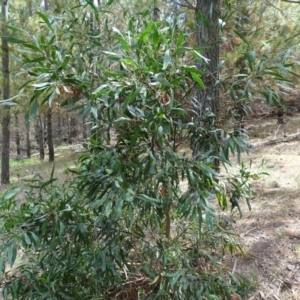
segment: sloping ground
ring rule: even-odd
[[[45,160],[40,162],[39,158],[38,153],[34,153],[30,159],[24,158],[15,159],[12,154],[12,158],[10,161],[10,175],[11,183],[9,186],[5,185],[0,185],[0,192],[4,192],[11,188],[16,188],[14,187],[23,188],[24,186],[24,180],[31,180],[34,176],[39,175],[46,180],[51,177],[50,176],[54,167],[54,176],[59,181],[56,183],[62,184],[65,180],[70,178],[72,176],[68,170],[69,168],[73,168],[76,160],[83,149],[82,145],[78,144],[79,145],[66,146],[62,146],[55,149],[55,162],[48,162],[48,155],[45,155]],[[23,193],[18,194],[18,199],[21,199],[23,197]]]
[[[274,299],[279,300],[300,299],[300,141],[287,142],[253,150],[249,158],[253,161],[252,166],[254,170],[258,167],[263,159],[268,168],[264,167],[264,171],[268,172],[270,176],[264,176],[252,183],[257,193],[251,203],[252,207],[250,212],[245,204],[242,205],[244,214],[242,218],[235,217],[236,222],[234,226],[238,233],[245,253],[225,257],[225,263],[229,269],[247,276],[251,281],[255,291],[246,299]],[[272,139],[276,136],[285,135],[298,132],[300,128],[300,117],[293,117],[280,127],[276,124],[276,120],[262,120],[249,125],[252,133],[252,137],[251,142],[260,142]],[[253,132],[261,136],[261,140]]]

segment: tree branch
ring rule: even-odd
[[[290,0],[281,0],[282,2],[286,2],[291,3],[300,4],[300,0],[296,1]]]
[[[174,3],[182,7],[188,8],[189,9],[196,10],[196,7],[192,5],[189,1],[190,0],[184,0],[185,3],[183,3],[176,1],[173,0],[173,4]]]

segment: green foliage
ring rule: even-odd
[[[242,168],[240,175],[225,178],[226,188],[220,188],[220,175],[215,169],[214,160],[218,159],[225,165],[230,164],[230,155],[247,151],[247,145],[242,135],[236,136],[217,127],[215,123],[215,116],[208,113],[202,121],[203,126],[195,125],[188,109],[194,87],[205,88],[202,79],[203,73],[192,65],[187,65],[185,60],[194,50],[185,46],[184,34],[174,22],[140,22],[136,19],[131,19],[127,32],[112,28],[110,39],[113,43],[112,51],[104,50],[102,60],[95,64],[96,74],[80,78],[74,67],[81,67],[82,60],[69,49],[59,47],[59,40],[72,31],[72,27],[55,35],[57,23],[49,21],[45,15],[39,14],[49,29],[49,39],[30,46],[34,55],[24,58],[30,74],[38,80],[32,100],[33,109],[29,115],[33,115],[38,97],[45,92],[49,94],[42,101],[51,101],[53,89],[58,83],[72,83],[87,99],[82,109],[83,115],[91,115],[93,120],[92,136],[84,154],[80,158],[72,181],[59,188],[53,176],[46,182],[38,176],[29,181],[25,198],[20,205],[12,196],[4,195],[1,200],[1,216],[4,232],[1,236],[1,263],[5,297],[17,299],[125,299],[130,296],[143,299],[229,299],[232,293],[247,295],[245,280],[224,271],[220,261],[222,252],[228,251],[233,252],[239,248],[231,228],[221,225],[215,211],[216,198],[224,209],[230,200],[234,209],[242,198],[249,200],[252,194],[248,180],[253,176]],[[189,155],[195,144],[200,145],[200,156],[196,159]],[[40,59],[32,58],[39,53],[43,53]],[[77,43],[74,35],[72,45]]]

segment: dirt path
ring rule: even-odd
[[[253,182],[257,194],[251,203],[252,207],[250,212],[243,203],[243,219],[236,218],[235,228],[240,236],[241,242],[244,248],[244,253],[228,257],[226,261],[229,269],[247,276],[251,281],[255,290],[247,299],[273,299],[277,300],[300,299],[300,194],[300,141],[296,141],[274,145],[257,150],[249,156],[253,160],[252,168],[258,167],[263,159],[268,167],[264,169],[270,175]]]

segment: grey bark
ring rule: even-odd
[[[55,161],[54,160],[54,150],[53,141],[52,124],[52,108],[50,107],[47,111],[47,139],[49,155],[49,162]]]
[[[82,120],[82,138],[85,140],[87,137],[87,132],[86,121],[84,120]]]
[[[74,142],[78,134],[77,128],[77,124],[78,120],[74,117],[71,114],[70,121],[70,126],[69,137],[69,141]]]
[[[49,4],[47,0],[44,1],[45,10],[46,12],[49,8]]]
[[[1,184],[10,184],[10,170],[9,166],[10,150],[10,106],[3,106],[2,123],[2,144],[1,167]],[[9,68],[9,49],[8,42],[2,40],[2,65],[3,87],[3,99],[10,99],[10,82],[9,75],[10,77]],[[2,0],[2,16],[3,20],[2,27],[2,35],[7,37],[7,29],[6,25],[8,20],[8,0]]]
[[[31,150],[30,135],[30,122],[27,127],[26,125],[26,150],[27,158],[31,158]]]
[[[33,14],[33,5],[32,0],[27,0],[28,2],[27,1],[28,7],[28,14],[30,18]]]
[[[217,120],[220,108],[218,83],[219,79],[218,67],[219,59],[219,28],[220,6],[220,0],[197,0],[195,11],[195,19],[196,27],[195,38],[197,46],[201,49],[201,54],[208,59],[197,62],[197,67],[204,72],[202,79],[206,89],[197,89],[195,95],[195,99],[193,107],[194,113],[194,118],[196,123],[202,126],[205,121],[205,117],[208,112],[213,113]],[[194,146],[193,153],[194,157],[198,157],[200,150],[200,146],[198,142]],[[214,163],[218,166],[218,160]],[[215,155],[218,156],[217,149]]]
[[[220,107],[218,86],[216,84],[219,79],[219,74],[217,68],[219,61],[219,29],[218,22],[220,11],[220,7],[219,0],[198,0],[195,12],[196,16],[196,44],[203,50],[201,54],[207,58],[209,62],[201,61],[197,64],[198,68],[205,72],[203,79],[206,89],[198,89],[196,96],[199,104],[200,104],[197,111],[200,117],[203,117],[207,109],[217,115],[219,112]]]
[[[44,160],[45,155],[44,148],[44,143],[43,124],[41,116],[40,115],[36,118],[35,123],[35,127],[36,139],[38,144],[39,150],[39,154],[40,160]]]
[[[19,125],[19,117],[17,113],[15,115],[15,139],[17,155],[20,156],[21,154],[20,136]]]
[[[61,114],[60,107],[58,107],[57,111],[57,115],[58,131],[58,140],[60,144],[62,141],[62,125]]]

